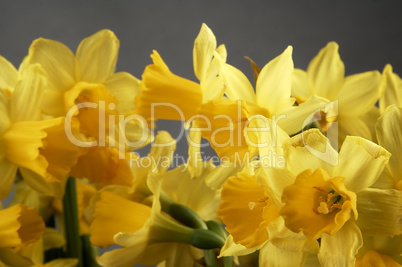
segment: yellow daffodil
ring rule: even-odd
[[[209,140],[212,146],[220,157],[229,157],[231,161],[235,161],[237,156],[242,159],[250,153],[252,157],[256,149],[249,151],[246,140],[247,137],[243,136],[243,130],[253,119],[257,115],[261,115],[271,119],[284,130],[289,134],[294,134],[302,130],[310,121],[315,110],[322,108],[326,101],[313,95],[306,103],[294,107],[295,99],[291,97],[291,77],[293,70],[292,51],[292,47],[289,46],[283,53],[264,66],[258,76],[256,83],[256,89],[255,93],[253,87],[245,75],[239,70],[228,64],[224,64],[223,73],[226,79],[226,86],[225,93],[229,99],[220,99],[211,101],[202,105],[199,114],[205,117],[197,119],[201,128],[208,129],[208,131],[203,131],[203,137]]]
[[[135,177],[132,188],[128,187],[116,186],[105,187],[95,200],[97,200],[94,208],[93,219],[90,227],[91,239],[91,243],[98,246],[105,247],[115,244],[114,236],[120,232],[135,233],[141,229],[150,218],[153,208],[140,202],[146,202],[153,194],[148,182],[150,175],[163,175],[170,165],[172,158],[172,152],[175,150],[176,144],[173,138],[166,132],[160,131],[157,136],[148,157],[135,159],[132,163],[132,171]],[[171,250],[169,250],[161,256],[154,259],[148,254],[143,257],[137,253],[137,257],[128,255],[122,261],[128,260],[141,262],[149,260],[155,264],[163,260]],[[141,245],[145,250],[147,240],[140,239]],[[105,256],[106,260],[110,261],[109,257]],[[118,264],[125,266],[123,262]],[[160,209],[159,205],[156,209]],[[163,160],[168,162],[161,162]]]
[[[195,177],[191,177],[191,173],[186,165],[182,165],[174,169],[167,172],[163,177],[162,189],[165,194],[176,203],[186,206],[198,214],[201,219],[205,221],[211,221],[221,222],[217,216],[216,211],[220,201],[220,190],[213,190],[205,184],[205,179],[210,176],[221,172],[220,168],[215,166],[210,162],[204,162],[207,164],[202,164],[202,161],[197,163],[203,165],[201,173]],[[185,244],[181,244],[177,243],[165,261],[165,267],[184,266],[192,266],[203,257],[203,251]]]
[[[48,84],[42,108],[45,114],[56,117],[61,116],[66,116],[66,133],[69,138],[69,142],[81,147],[81,153],[77,165],[72,174],[80,178],[85,177],[102,187],[107,184],[113,183],[126,185],[131,182],[131,177],[126,176],[129,181],[119,181],[119,174],[128,169],[128,163],[124,160],[127,143],[134,144],[136,140],[130,138],[142,137],[142,127],[141,122],[124,117],[123,115],[135,109],[134,98],[138,91],[140,81],[128,73],[124,72],[115,73],[119,42],[114,33],[108,30],[102,30],[85,39],[80,43],[75,56],[72,51],[63,44],[56,41],[40,38],[34,41],[29,49],[29,53],[23,62],[23,66],[39,63],[45,71]],[[79,132],[69,129],[70,125],[79,122]],[[135,148],[145,145],[150,138],[146,137],[141,144],[137,142]]]
[[[321,134],[318,130],[314,129],[302,133],[286,141],[283,146],[286,163],[286,169],[272,168],[262,168],[258,174],[258,181],[265,187],[267,193],[280,210],[286,226],[295,233],[301,232],[309,239],[321,238],[321,244],[318,256],[321,264],[343,265],[345,266],[354,264],[357,251],[362,245],[361,231],[367,231],[378,234],[383,234],[389,230],[379,229],[378,218],[382,218],[381,227],[391,228],[394,235],[400,233],[400,227],[395,225],[395,219],[399,216],[397,212],[398,208],[394,196],[389,196],[387,191],[368,188],[375,183],[388,161],[390,154],[383,148],[369,141],[359,137],[347,137],[340,151],[339,155],[331,146],[328,139]],[[365,229],[359,229],[359,221],[364,219]],[[375,210],[373,205],[377,205]]]
[[[72,267],[77,266],[78,260],[76,259],[58,259],[54,260],[44,263],[44,252],[49,249],[62,247],[65,243],[62,235],[55,230],[50,228],[46,228],[46,230],[40,238],[36,241],[27,245],[22,248],[18,250],[4,249],[0,249],[0,266],[3,267],[26,266],[35,267],[63,267],[61,266]],[[43,232],[45,229],[43,227]]]
[[[0,211],[1,222],[0,225],[0,248],[12,248],[25,245],[33,242],[39,239],[45,230],[45,225],[42,219],[38,214],[36,208],[29,208],[23,204],[19,204]]]
[[[226,48],[222,45],[217,47],[216,39],[213,33],[206,24],[202,24],[201,29],[194,43],[193,55],[194,69],[195,74],[200,82],[199,84],[173,74],[157,52],[155,50],[152,55],[153,63],[146,68],[143,74],[140,86],[140,94],[136,97],[135,102],[137,108],[135,112],[148,119],[155,120],[159,119],[188,120],[197,114],[198,109],[202,103],[212,99],[220,98],[223,94],[224,86],[225,88],[223,77],[220,73],[220,66],[226,59]]]
[[[63,185],[59,183],[64,181],[71,168],[76,162],[78,154],[77,148],[69,142],[64,132],[64,117],[43,120],[40,106],[43,99],[43,93],[46,86],[43,69],[38,65],[31,65],[27,67],[21,67],[18,73],[4,58],[0,58],[2,71],[15,77],[0,77],[1,82],[5,88],[0,88],[0,106],[2,121],[0,129],[1,143],[1,156],[0,167],[3,174],[0,179],[2,186],[0,190],[0,199],[4,199],[10,191],[18,169],[25,180],[31,187],[40,192],[54,196],[63,194]],[[12,92],[11,96],[8,92]]]
[[[220,256],[227,256],[232,255],[236,256],[247,255],[259,249],[259,266],[266,266],[275,265],[284,266],[300,266],[303,262],[307,250],[313,253],[318,250],[318,242],[306,239],[301,233],[297,234],[285,228],[283,219],[280,216],[279,209],[270,198],[264,187],[258,183],[257,178],[252,167],[246,167],[243,171],[234,176],[228,178],[222,189],[221,197],[222,201],[217,211],[230,235],[221,251]],[[282,147],[281,143],[289,138],[281,129],[272,127],[274,123],[261,115],[250,123],[250,128],[254,128],[254,132],[250,134],[255,136],[258,143],[253,144],[259,148],[259,160],[254,162],[256,169],[279,167],[269,161],[273,157],[283,157]]]
[[[91,225],[92,242],[96,245],[107,246],[117,242],[116,235],[120,232],[126,232],[136,236],[147,232],[141,228],[149,227],[150,220],[157,224],[163,222],[175,228],[176,226],[162,217],[160,210],[156,212],[154,206],[159,204],[155,204],[156,194],[152,193],[154,189],[149,184],[149,179],[156,179],[151,177],[160,177],[164,201],[178,205],[182,205],[194,211],[204,220],[211,220],[218,221],[215,211],[219,201],[220,191],[210,189],[205,183],[205,178],[221,171],[210,162],[196,162],[184,164],[172,170],[167,170],[172,161],[172,157],[175,147],[175,142],[167,132],[159,132],[152,147],[148,157],[136,159],[133,163],[134,185],[132,189],[126,188],[106,187],[100,195],[95,208],[94,219]],[[126,248],[121,252],[145,246],[153,254],[155,249],[167,250],[158,257],[153,259],[147,251],[143,256],[135,254],[126,260],[133,262],[151,262],[156,263],[163,260],[163,266],[192,265],[203,256],[202,251],[188,245],[175,242],[169,245],[169,249],[164,245],[151,245],[153,241],[148,238],[141,237],[136,244],[129,245],[133,248]],[[187,167],[192,164],[199,164],[202,168],[198,176],[193,176],[193,172]],[[145,204],[149,202],[149,197],[154,194],[154,202],[152,208]],[[132,211],[133,216],[127,216],[127,209]],[[111,257],[105,256],[105,260],[110,261]],[[110,216],[112,209],[114,215]],[[107,223],[108,227],[103,226]],[[198,168],[194,166],[193,170]]]
[[[148,181],[151,189],[155,194],[152,208],[146,205],[126,199],[109,192],[105,191],[101,193],[101,199],[97,204],[94,216],[94,220],[91,226],[91,242],[96,245],[106,246],[115,243],[124,247],[122,248],[113,250],[105,253],[98,258],[98,263],[102,266],[129,266],[137,264],[150,265],[156,264],[167,258],[172,251],[174,246],[164,243],[177,237],[173,234],[179,235],[183,227],[171,220],[161,213],[159,200],[160,190],[160,180],[155,177],[151,177]]]
[[[318,114],[318,120],[323,131],[330,131],[330,127],[339,127],[339,144],[341,144],[347,135],[352,135],[359,136],[373,141],[375,137],[374,130],[375,122],[379,115],[378,109],[374,106],[380,96],[381,86],[381,74],[377,71],[370,71],[345,77],[345,68],[338,52],[338,45],[334,42],[329,42],[310,63],[306,71],[299,69],[294,69],[292,80],[292,94],[297,100],[299,104],[304,103],[310,96],[315,95],[322,97],[334,103],[334,107],[327,111],[322,112]],[[334,124],[335,120],[339,123]],[[330,140],[334,142],[338,140]]]

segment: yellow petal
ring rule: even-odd
[[[109,132],[111,117],[116,118],[118,114],[115,108],[117,105],[117,100],[103,85],[80,82],[69,90],[65,92],[64,97],[65,112],[70,116],[73,115],[80,121],[80,131],[87,136],[97,138],[101,144],[105,142],[104,137],[100,141],[101,133],[107,134]],[[79,111],[72,114],[70,113],[74,106]],[[90,102],[92,106],[86,105]],[[83,106],[77,106],[81,104]]]
[[[281,249],[275,246],[271,243],[267,243],[267,245],[263,247],[260,251],[259,258],[259,266],[302,266],[304,262],[304,253],[299,251],[295,252]]]
[[[64,97],[64,91],[54,90],[46,89],[48,90],[44,90],[43,94],[42,103],[42,107],[43,113],[56,117],[64,116],[65,114]]]
[[[395,189],[402,190],[396,186],[398,186],[398,181],[400,184],[402,180],[398,180],[401,178],[399,176],[395,177],[390,173],[389,166],[391,165],[387,164],[386,167],[377,180],[371,187],[373,188],[390,189]]]
[[[374,250],[369,250],[371,251],[366,252],[363,257],[356,260],[356,264],[355,267],[375,266],[378,267],[398,267],[402,266],[389,256],[384,254],[382,254]]]
[[[223,67],[225,63],[222,59],[218,52],[215,52],[213,58],[205,75],[205,78],[200,83],[203,91],[202,100],[203,103],[215,99],[219,99],[223,96],[225,89],[227,86],[227,77],[224,73]]]
[[[250,107],[254,104],[238,101],[222,100],[211,101],[202,105],[199,111],[200,116],[197,119],[197,123],[202,131],[202,136],[208,140],[222,161],[236,162],[236,164],[245,165],[254,155],[255,151],[249,153],[248,146],[243,133],[244,128],[247,122],[247,115],[250,109],[254,108],[252,115],[259,112],[262,114],[268,116],[267,111],[257,106]]]
[[[73,267],[77,266],[78,262],[78,259],[57,259],[49,262],[44,266],[49,267]]]
[[[49,165],[46,170],[49,176],[48,180],[57,181],[62,181],[67,178],[69,174],[72,167],[76,164],[79,152],[79,148],[72,143],[68,139],[66,135],[63,120],[62,120],[60,124],[48,128],[44,130],[47,136],[43,141],[44,144],[40,151],[41,155],[45,157]]]
[[[310,63],[307,70],[307,74],[309,85],[311,89],[312,93],[330,100],[334,100],[338,93],[342,85],[345,71],[343,62],[342,62],[338,52],[339,47],[337,43],[333,42],[329,42],[318,54]]]
[[[93,216],[93,221],[90,226],[91,242],[95,245],[105,247],[114,244],[114,240],[113,239],[114,235],[120,232],[126,232],[133,233],[142,228],[145,223],[150,217],[151,211],[151,207],[135,202],[131,201],[109,192],[103,191],[101,194],[101,199],[96,203],[95,212]]]
[[[334,124],[329,127],[335,127],[334,132],[338,126],[338,147],[342,146],[342,145],[345,140],[347,136],[358,136],[366,139],[371,141],[374,140],[373,129],[369,129],[369,125],[373,124],[372,120],[375,120],[376,113],[370,112],[357,117],[358,116],[349,116],[347,115],[339,116],[337,120],[336,127]],[[369,124],[365,122],[370,121],[372,122]]]
[[[383,114],[379,119],[376,126],[376,131],[379,145],[380,145],[389,151],[392,155],[387,166],[391,174],[391,176],[399,180],[401,179],[402,169],[402,164],[401,166],[402,158],[402,124],[402,109],[392,105],[385,110]]]
[[[65,135],[63,121],[63,117],[50,120],[14,123],[11,129],[4,135],[6,156],[8,160],[21,167],[27,168],[41,176],[50,182],[59,182],[65,179],[72,165],[75,164],[78,150],[72,143],[68,141]]]
[[[151,148],[151,150],[148,156],[152,158],[152,162],[153,166],[152,167],[153,172],[158,173],[163,173],[170,167],[175,149],[176,149],[176,140],[173,139],[168,132],[164,131],[159,131],[157,135],[154,143]]]
[[[338,95],[339,105],[340,106],[339,113],[341,116],[345,112],[346,114],[361,115],[366,113],[373,108],[380,96],[380,92],[381,74],[377,71],[370,71],[362,73],[348,76],[344,79],[343,85],[339,91]]]
[[[321,167],[329,173],[332,173],[333,166],[337,164],[338,160],[338,153],[331,146],[328,139],[317,129],[311,129],[293,137],[284,143],[283,148],[287,167],[292,173],[297,174],[307,169],[314,170]]]
[[[357,252],[363,244],[361,233],[359,229],[354,222],[350,221],[344,225],[340,231],[333,235],[329,235],[325,234],[321,237],[321,247],[319,252],[318,257],[322,266],[355,266],[355,256]]]
[[[224,69],[224,73],[227,79],[227,86],[225,90],[225,94],[227,95],[230,100],[243,100],[248,101],[252,103],[256,103],[256,96],[253,87],[246,76],[242,72],[236,68],[228,64],[225,64]]]
[[[304,102],[313,94],[310,87],[309,86],[307,76],[307,72],[304,71],[300,69],[294,69],[294,70],[292,74],[292,96],[296,98],[298,103],[300,104]]]
[[[0,90],[0,135],[2,135],[9,129],[10,125],[10,101],[11,103],[10,98],[4,90]],[[0,156],[1,158],[5,155],[2,154],[4,153],[1,148]]]
[[[105,253],[101,256],[97,258],[97,262],[102,266],[110,266],[119,267],[134,266],[138,264],[149,266],[153,266],[159,263],[168,257],[172,252],[174,246],[170,244],[160,244],[148,245],[146,241],[146,232],[141,236],[137,236],[137,242],[131,246],[113,250]]]
[[[17,170],[18,166],[10,162],[6,159],[3,159],[0,163],[0,171],[2,174],[0,177],[0,184],[2,185],[0,191],[0,200],[4,199],[8,196],[11,191],[12,187],[14,183],[15,177],[17,173]]]
[[[328,102],[326,99],[319,97],[315,95],[310,96],[305,102],[297,106],[291,106],[287,108],[277,112],[278,117],[277,120],[278,125],[286,132],[290,135],[297,133],[303,130],[310,122],[315,113],[320,111],[320,110],[325,108],[325,107]]]
[[[398,107],[402,107],[402,80],[397,74],[393,73],[391,65],[387,64],[383,71],[382,78],[382,84],[383,96],[380,98],[379,105],[382,114],[386,109],[389,105],[396,104]]]
[[[14,123],[10,129],[3,135],[6,158],[11,162],[15,164],[29,169],[46,178],[46,171],[48,164],[45,157],[41,155],[39,149],[43,147],[42,139],[46,138],[46,133],[43,129],[58,123],[54,120],[50,121],[28,122],[22,122]]]
[[[241,256],[250,254],[254,252],[267,243],[264,243],[260,246],[255,247],[251,248],[247,248],[244,246],[240,244],[235,243],[232,235],[228,235],[227,240],[226,238],[225,244],[221,249],[221,251],[219,257],[232,256]]]
[[[216,167],[210,165],[213,164],[206,164],[202,170],[202,172],[199,176],[191,178],[189,171],[186,170],[184,164],[176,168],[165,173],[163,177],[163,189],[177,203],[187,206],[193,210],[205,221],[212,220],[217,221],[219,220],[216,214],[216,210],[220,201],[220,192],[209,188],[205,183],[205,178],[212,172],[216,171]],[[201,161],[197,164],[203,165]]]
[[[192,247],[192,246],[185,244],[175,244],[172,252],[165,261],[164,263],[165,265],[158,264],[158,267],[165,267],[186,266],[193,266],[199,262],[203,256],[203,254],[202,250],[197,250]],[[202,255],[197,255],[197,253],[195,252],[197,252]]]
[[[134,103],[134,99],[137,94],[139,94],[139,88],[140,80],[139,80],[130,74],[125,72],[116,73],[102,84],[114,95],[118,102],[117,109],[120,113],[126,113],[130,111],[134,110],[135,106]]]
[[[7,248],[4,248],[0,249],[0,256],[1,260],[0,265],[1,267],[18,266],[30,266],[33,264],[32,260],[27,257],[22,255],[19,253],[14,250],[16,249]]]
[[[135,98],[136,109],[135,113],[140,115],[147,119],[155,120],[158,119],[184,120],[188,120],[195,114],[201,103],[202,99],[202,90],[199,84],[193,82],[175,75],[171,72],[158,53],[155,51],[151,56],[154,62],[154,64],[147,66],[143,74],[140,86],[141,93]]]
[[[207,70],[210,64],[215,50],[217,46],[216,38],[210,28],[204,23],[203,23],[200,31],[194,42],[193,55],[194,72],[199,81],[203,81],[206,77]]]
[[[268,167],[264,167],[257,170],[256,173],[257,182],[262,186],[263,186],[266,193],[270,198],[273,204],[279,209],[282,207],[281,201],[283,190],[288,186],[294,183],[295,179],[296,179],[296,175],[286,169]]]
[[[202,161],[201,152],[201,131],[198,130],[198,127],[196,121],[192,121],[192,126],[195,126],[190,128],[187,139],[189,148],[188,150],[188,154],[187,167],[192,178],[199,176],[201,174],[203,166]]]
[[[227,58],[227,53],[226,46],[223,44],[222,44],[218,46],[216,50],[216,51],[219,55],[222,61],[225,62],[226,62]]]
[[[118,55],[119,41],[111,30],[102,30],[82,40],[76,52],[77,66],[77,75],[78,80],[96,83],[101,83],[111,76],[114,73]]]
[[[277,126],[275,121],[271,120],[261,115],[249,116],[249,124],[244,131],[244,135],[248,144],[250,151],[258,150],[259,158],[259,166],[266,168],[270,168],[272,167],[279,168],[284,168],[286,164],[283,155],[283,151],[282,146],[285,141],[289,139],[289,137],[281,128]]]
[[[42,68],[37,64],[28,66],[22,75],[21,80],[17,85],[12,96],[11,101],[11,113],[10,115],[13,122],[22,121],[37,120],[41,119],[41,103],[43,95],[43,91],[46,85],[45,80],[45,74]]]
[[[239,243],[248,248],[252,248],[261,244],[267,241],[269,237],[266,228],[269,223],[279,216],[279,212],[272,204],[265,192],[263,187],[256,183],[255,177],[245,173],[239,173],[237,177],[231,177],[226,181],[221,194],[222,201],[217,211],[218,215],[226,226],[226,230],[232,235],[235,243]]]
[[[74,56],[70,49],[60,42],[39,38],[33,42],[29,50],[29,54],[24,60],[20,69],[23,69],[30,64],[39,63],[45,71],[46,71],[50,89],[64,92],[73,86],[75,82],[75,69]]]
[[[11,91],[13,91],[13,90],[19,79],[19,74],[17,70],[9,61],[4,58],[4,57],[0,56],[0,71],[1,75],[0,80],[0,89],[7,89]]]
[[[378,178],[390,158],[391,154],[383,148],[371,142],[360,137],[356,137],[348,136],[343,144],[339,153],[339,163],[335,168],[333,172],[333,176],[340,176],[345,177],[345,186],[350,190],[357,193],[362,190],[372,185]]]
[[[357,196],[357,208],[359,212],[359,217],[356,223],[364,234],[371,235],[381,235],[394,236],[402,234],[402,191],[396,190],[386,190],[370,188],[360,192]]]
[[[53,228],[46,228],[46,230],[42,237],[43,237],[43,250],[48,250],[54,248],[59,248],[63,246],[66,242],[64,238],[64,235]]]
[[[85,154],[78,158],[77,164],[72,168],[71,175],[78,178],[87,178],[92,183],[96,184],[99,189],[107,185],[114,184],[131,186],[133,177],[128,162],[125,158],[121,159],[118,157],[125,156],[120,154],[118,150],[110,147],[92,147],[87,149],[86,154]]]
[[[19,170],[24,180],[30,188],[31,188],[39,193],[44,195],[47,196],[55,197],[59,197],[64,195],[65,183],[66,180],[59,182],[60,181],[50,182],[42,176],[34,172],[29,169],[20,167]]]
[[[282,195],[282,202],[285,204],[280,212],[285,221],[285,225],[291,230],[296,233],[303,232],[306,237],[310,239],[317,239],[324,233],[332,235],[339,231],[350,218],[352,211],[357,215],[356,210],[356,194],[346,189],[342,182],[344,178],[340,177],[331,178],[323,169],[318,169],[314,172],[307,170],[299,174],[296,178],[295,183],[285,188]]]
[[[8,247],[10,248],[25,244],[31,243],[37,241],[44,232],[45,230],[45,225],[41,217],[37,213],[36,208],[28,208],[24,205],[20,204],[0,211],[0,214],[2,218],[0,228],[0,247],[3,248]]]
[[[291,78],[294,67],[293,68],[292,51],[293,49],[290,45],[283,53],[271,61],[263,67],[259,75],[256,86],[256,96],[258,105],[267,109],[272,112],[276,106],[279,101],[290,98],[291,92]]]
[[[242,168],[243,167],[238,164],[234,164],[229,162],[224,162],[216,168],[213,172],[209,173],[205,179],[206,184],[212,189],[214,190],[221,189],[226,181],[228,177],[234,176],[239,172],[240,172]]]

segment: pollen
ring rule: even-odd
[[[256,204],[255,202],[249,202],[248,205],[249,210],[252,211],[254,208]]]
[[[319,207],[317,209],[318,213],[324,214],[328,214],[329,213],[329,209],[327,203],[325,202],[320,202]]]
[[[342,203],[340,203],[342,200],[342,196],[333,190],[329,190],[329,192],[326,190],[322,188],[316,187],[313,188],[317,190],[321,193],[321,196],[319,196],[318,201],[319,202],[318,206],[314,211],[318,214],[327,214],[332,212],[336,209],[341,210],[342,208]]]

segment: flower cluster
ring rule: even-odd
[[[5,200],[13,190],[15,195],[6,208],[0,205],[0,266],[114,266],[129,267],[137,264],[165,266],[285,266],[402,266],[402,80],[388,64],[382,72],[370,71],[345,77],[345,69],[335,42],[328,43],[311,61],[306,71],[294,68],[291,45],[261,68],[249,58],[255,81],[250,81],[242,71],[227,63],[227,51],[224,45],[218,46],[213,32],[204,23],[193,45],[193,69],[198,82],[173,74],[156,50],[151,54],[153,64],[146,66],[140,80],[125,72],[115,72],[120,43],[112,31],[102,30],[82,40],[75,54],[61,42],[40,38],[35,40],[18,69],[0,56],[0,200]],[[180,137],[174,139],[167,131],[155,131],[160,119],[184,121]],[[188,157],[177,165],[176,142],[183,135],[188,139]],[[207,158],[203,152],[206,142],[215,150],[217,156]],[[135,150],[150,147],[148,155],[142,158]],[[109,248],[99,257],[98,247]]]

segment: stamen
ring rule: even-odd
[[[338,194],[335,190],[332,189],[327,192],[325,189],[317,187],[312,187],[322,193],[323,195],[319,196],[318,198],[319,206],[315,209],[313,209],[315,213],[320,214],[327,214],[335,210],[336,209],[342,209],[342,204],[339,202],[342,200],[342,196]]]
[[[325,214],[327,214],[331,211],[328,208],[328,206],[326,202],[320,202],[319,207],[317,209],[318,213]]]

